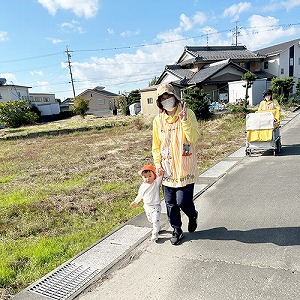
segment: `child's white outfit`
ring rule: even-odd
[[[148,220],[152,223],[153,227],[152,234],[152,240],[157,240],[158,233],[160,230],[160,221],[161,207],[160,188],[162,180],[162,176],[157,176],[155,180],[150,184],[143,182],[139,188],[138,193],[134,201],[135,203],[139,203],[142,199],[144,203],[143,207]]]

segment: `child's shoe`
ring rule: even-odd
[[[153,234],[152,232],[151,241],[155,241],[154,242],[158,240],[158,233],[156,232],[154,233]]]

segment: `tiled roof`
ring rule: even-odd
[[[178,77],[183,78],[190,78],[195,74],[191,70],[182,68],[181,66],[177,65],[167,65],[165,69],[167,71]]]
[[[262,70],[258,71],[253,71],[254,74],[259,78],[264,78],[271,79],[275,77],[277,77],[272,74],[267,72],[266,72]]]
[[[202,82],[206,80],[218,72],[222,69],[229,65],[230,65],[241,70],[247,71],[247,70],[238,65],[233,62],[229,60],[225,60],[223,61],[218,63],[214,63],[207,66],[206,66],[197,72],[189,82],[189,84]]]
[[[236,60],[249,59],[258,59],[264,57],[248,50],[245,46],[186,46],[184,51],[192,55],[196,58],[200,59],[204,61],[218,61],[228,59]]]
[[[260,49],[261,50],[256,50],[255,53],[257,53],[261,55],[270,55],[274,54],[279,53],[290,48],[292,46],[296,44],[300,43],[300,39],[296,39],[291,41],[286,42],[276,45]]]

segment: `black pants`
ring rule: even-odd
[[[171,226],[174,228],[181,228],[182,224],[181,218],[180,209],[190,218],[195,217],[196,215],[195,204],[194,206],[193,198],[194,184],[190,184],[184,187],[175,188],[162,185],[162,188],[166,205],[168,218]]]

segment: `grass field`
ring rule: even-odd
[[[152,163],[151,147],[152,125],[152,117],[127,117],[116,116],[107,118],[75,117],[68,120],[14,129],[0,129],[0,138],[16,138],[7,140],[0,140],[0,257],[0,299],[8,299],[16,293],[80,252],[112,231],[143,210],[142,205],[133,210],[128,204],[134,199],[141,181],[137,173],[138,169],[145,163]],[[199,122],[201,135],[197,145],[199,174],[242,146],[245,141],[245,122],[244,118],[229,114],[216,117],[211,120]],[[34,136],[34,132],[46,132],[51,130],[75,128],[89,127],[89,130],[66,134]],[[114,124],[107,128],[102,124]]]

